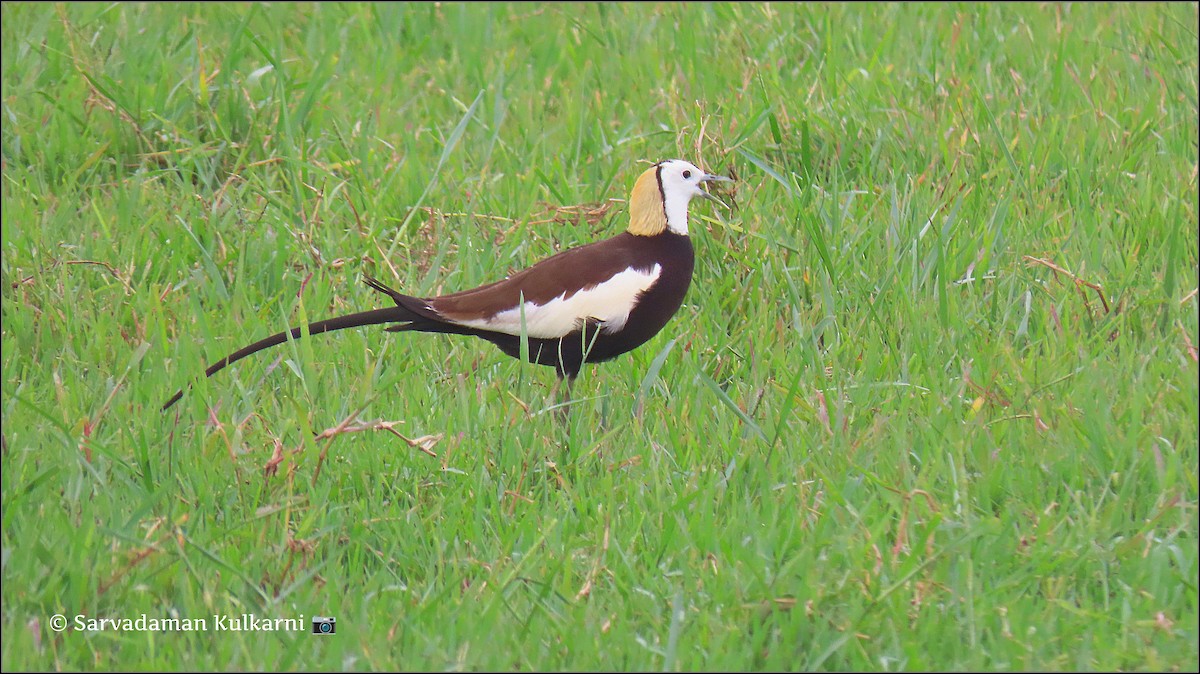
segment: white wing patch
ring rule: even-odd
[[[564,293],[543,305],[524,302],[525,333],[531,338],[558,338],[578,329],[585,320],[593,319],[601,322],[603,331],[612,333],[623,328],[637,302],[638,297],[655,283],[661,274],[661,265],[656,264],[648,271],[629,268],[601,283],[578,291],[569,297]],[[456,320],[457,324],[515,335],[521,335],[522,308],[518,306],[498,313],[486,319]]]

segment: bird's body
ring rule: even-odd
[[[497,282],[453,294],[422,298],[402,294],[369,277],[365,281],[370,287],[390,297],[395,306],[314,322],[306,327],[310,335],[353,327],[388,323],[390,332],[409,331],[477,336],[496,345],[504,354],[521,359],[523,337],[526,341],[528,361],[554,367],[559,376],[574,379],[585,362],[603,362],[632,350],[656,335],[680,308],[691,280],[695,258],[687,227],[687,204],[693,196],[711,197],[699,186],[702,182],[729,179],[705,173],[690,163],[673,160],[654,165],[637,179],[630,201],[631,224],[627,231],[605,240],[569,249]],[[206,377],[257,351],[300,337],[304,331],[299,327],[273,335],[239,350],[207,368]],[[162,407],[168,408],[183,396],[182,389]]]

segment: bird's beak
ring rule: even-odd
[[[711,174],[706,174],[702,177],[701,177],[699,182],[734,182],[732,178]],[[729,206],[708,192],[702,190],[699,195],[709,200],[713,201],[729,210]]]

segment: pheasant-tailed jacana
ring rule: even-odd
[[[528,361],[555,368],[560,378],[574,379],[584,363],[606,361],[642,345],[660,331],[681,306],[693,274],[694,256],[688,233],[688,204],[696,195],[722,203],[703,189],[701,183],[731,179],[705,172],[687,161],[667,160],[650,167],[637,178],[629,202],[630,222],[628,230],[614,237],[563,251],[503,280],[461,292],[424,299],[403,294],[367,276],[365,284],[391,298],[395,306],[314,322],[306,326],[310,335],[349,328],[386,323],[390,332],[412,331],[476,336],[491,342],[510,357],[521,358],[522,334],[528,342]],[[260,340],[221,359],[206,370],[206,377],[245,357],[303,334],[298,327]],[[165,411],[183,396],[182,389],[163,405]]]

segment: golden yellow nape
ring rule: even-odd
[[[642,236],[653,236],[663,233],[667,228],[667,221],[662,192],[658,178],[659,165],[655,165],[643,172],[636,181],[629,201],[630,223],[628,230],[631,234]]]

